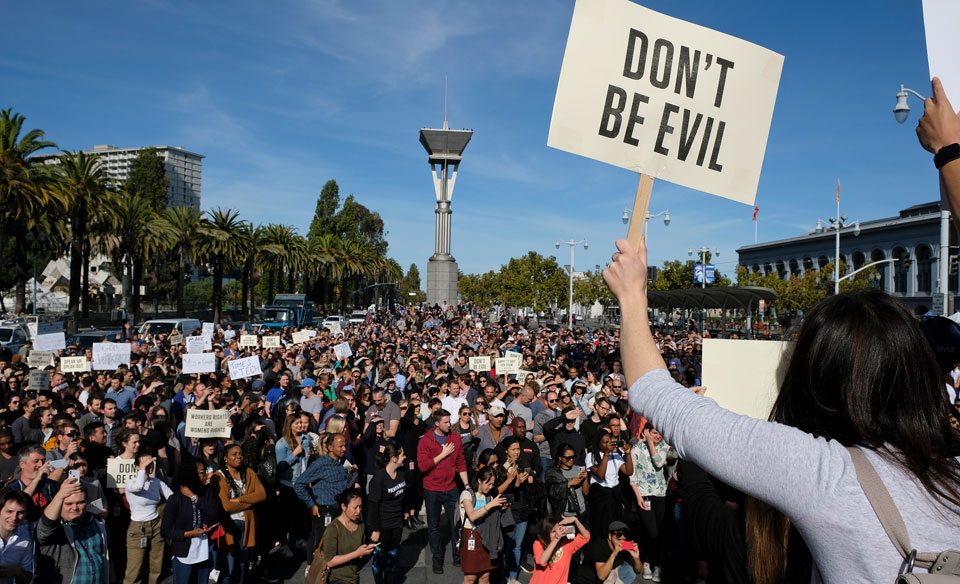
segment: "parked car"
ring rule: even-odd
[[[27,330],[21,324],[5,324],[0,326],[0,346],[6,347],[13,353],[18,352],[29,339]]]
[[[184,319],[159,319],[146,321],[139,329],[138,333],[142,335],[146,333],[146,328],[149,324],[151,334],[167,334],[176,328],[183,336],[189,336],[195,332],[202,330],[202,322],[197,319]]]
[[[69,336],[66,340],[66,347],[76,346],[84,349],[91,348],[94,343],[102,342],[106,338],[108,342],[114,342],[116,336],[122,332],[119,329],[115,330],[95,330],[81,331]]]
[[[366,323],[366,319],[369,314],[365,311],[357,311],[359,312],[354,312],[350,315],[349,320],[349,324],[362,324]]]

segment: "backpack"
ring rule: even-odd
[[[323,553],[323,536],[321,539],[315,552],[313,560],[310,565],[304,580],[304,584],[327,584],[331,568],[327,567],[327,562]],[[340,527],[337,520],[333,521],[338,534],[338,548],[339,546]]]
[[[858,481],[890,540],[904,559],[896,584],[960,584],[960,550],[949,550],[938,553],[919,553],[911,546],[905,523],[896,505],[873,466],[861,450],[855,447],[847,447],[853,461]],[[928,569],[928,574],[912,573],[915,567]]]
[[[454,523],[454,532],[456,536],[456,544],[455,549],[459,549],[462,540],[463,518],[464,513],[462,509],[462,504],[458,501],[456,509],[457,511]],[[476,503],[476,494],[472,489],[468,488],[467,491],[471,496],[473,506],[475,507]]]

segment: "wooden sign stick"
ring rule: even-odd
[[[644,235],[644,228],[653,186],[654,182],[654,177],[641,173],[639,176],[639,182],[628,229],[627,240],[634,249],[638,249],[642,238]]]

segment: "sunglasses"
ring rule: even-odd
[[[486,402],[481,401],[477,401],[476,400],[475,405],[484,406],[488,405],[487,404]]]
[[[559,400],[555,399],[549,399],[548,398],[547,403],[555,403]]]
[[[570,455],[568,456],[560,456],[559,458],[563,460],[571,460],[575,459],[575,455]]]
[[[612,531],[614,532],[609,532],[614,536],[622,539],[626,537],[626,536],[625,532],[621,531]]]
[[[77,432],[67,432],[62,435],[70,438],[76,438],[78,434]]]
[[[560,394],[559,398],[562,399],[567,399],[571,396],[568,394]]]

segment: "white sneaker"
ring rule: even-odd
[[[220,573],[219,570],[215,569],[211,569],[209,573],[208,581],[212,583],[214,583],[218,582]]]
[[[642,579],[647,580],[651,580],[653,576],[653,573],[649,565],[645,564],[643,568],[642,575]]]
[[[652,581],[656,583],[662,582],[661,581],[661,568],[658,566],[653,569],[652,576]]]

